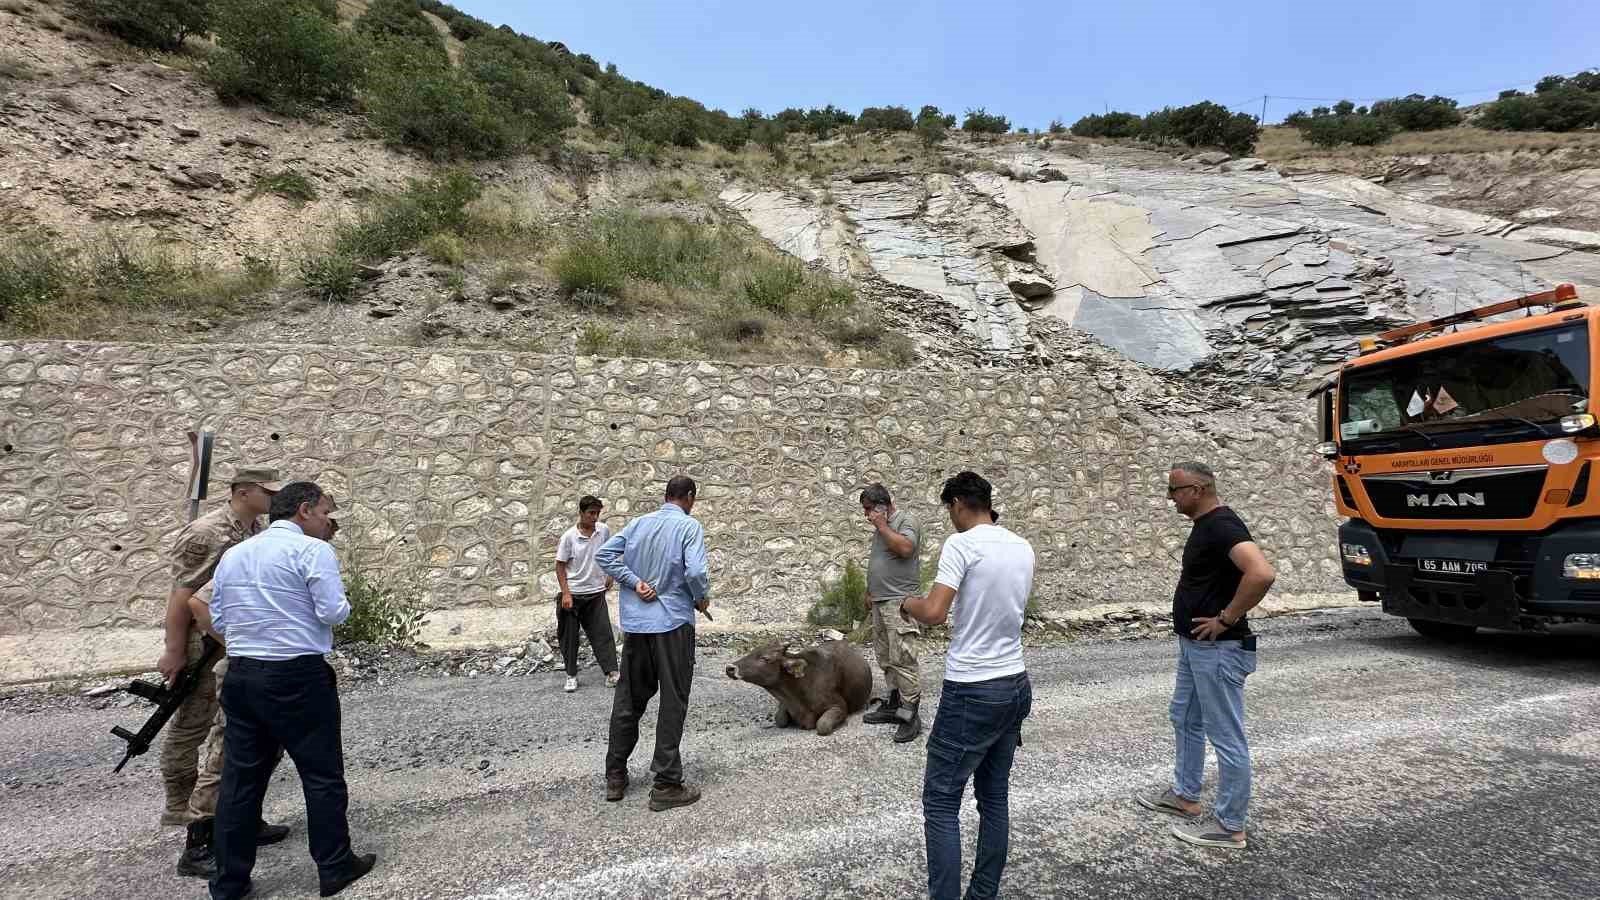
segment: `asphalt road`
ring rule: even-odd
[[[1172,750],[1166,713],[1174,649],[1169,641],[1089,641],[1028,652],[1036,700],[1012,777],[1012,845],[1001,893],[1006,897],[1287,897],[1592,898],[1600,895],[1600,817],[1595,813],[1600,756],[1600,637],[1482,635],[1465,645],[1437,645],[1370,611],[1337,611],[1261,623],[1260,667],[1247,688],[1256,783],[1249,851],[1201,850],[1171,839],[1167,821],[1138,810],[1128,796],[1168,778]],[[771,728],[766,694],[721,676],[729,653],[703,652],[684,745],[688,777],[706,790],[699,805],[658,815],[645,807],[648,731],[634,760],[635,788],[620,805],[601,801],[608,694],[592,674],[576,695],[561,694],[559,674],[514,678],[411,678],[347,690],[344,727],[357,849],[379,852],[379,868],[344,895],[353,898],[901,898],[924,891],[920,795],[925,746],[891,744],[889,727],[850,723],[831,738]],[[109,726],[136,724],[138,709],[96,708],[94,701],[22,698],[0,702],[0,895],[26,899],[203,897],[203,883],[173,874],[181,833],[156,827],[161,799],[154,752],[111,776],[118,748]],[[316,897],[297,777],[286,764],[268,793],[268,819],[293,826],[291,840],[262,851],[254,879],[260,898]],[[969,866],[976,819],[968,794],[962,826]]]

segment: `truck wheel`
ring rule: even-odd
[[[1463,640],[1474,634],[1476,630],[1475,626],[1448,623],[1413,618],[1407,620],[1415,631],[1426,637],[1438,640],[1451,641]]]

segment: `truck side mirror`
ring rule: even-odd
[[[1314,394],[1317,409],[1319,442],[1316,448],[1318,453],[1329,460],[1338,456],[1338,447],[1334,437],[1333,421],[1334,417],[1333,408],[1334,387],[1332,382]]]

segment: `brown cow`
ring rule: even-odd
[[[798,726],[826,736],[845,723],[849,715],[863,710],[872,692],[872,672],[861,652],[845,641],[831,640],[812,647],[798,648],[776,643],[757,649],[726,668],[728,677],[761,686],[780,703],[773,720],[779,727]]]

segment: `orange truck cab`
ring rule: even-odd
[[[1407,618],[1419,632],[1440,637],[1463,634],[1477,627],[1539,631],[1556,622],[1600,620],[1600,432],[1594,400],[1600,388],[1600,309],[1583,305],[1571,284],[1552,290],[1401,328],[1362,342],[1361,352],[1311,395],[1317,399],[1323,439],[1318,450],[1333,462],[1332,485],[1337,511],[1346,519],[1338,530],[1343,577],[1366,602],[1381,602],[1384,612]]]

